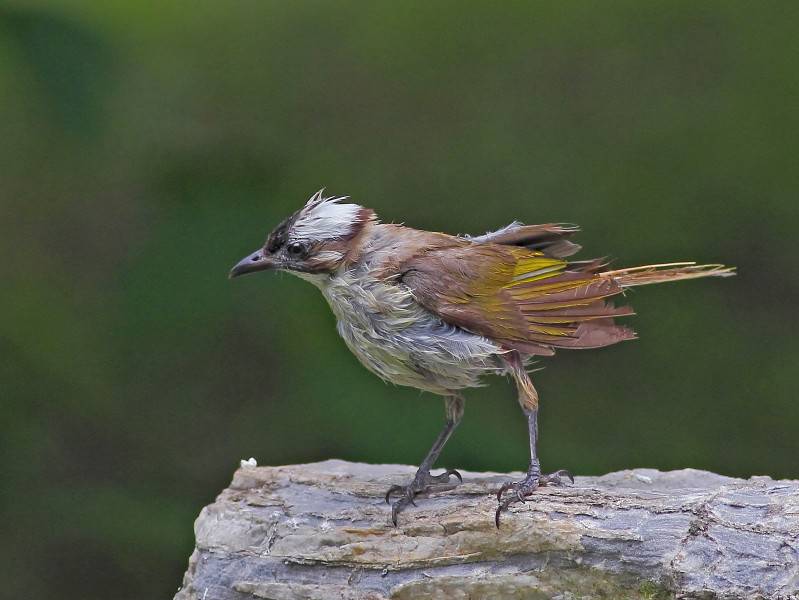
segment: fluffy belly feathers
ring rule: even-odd
[[[385,380],[395,384],[415,387],[438,394],[447,394],[460,389],[478,386],[482,375],[505,372],[496,354],[504,352],[498,345],[483,337],[446,324],[416,303],[409,290],[401,285],[361,276],[356,277],[346,272],[323,281],[313,281],[319,286],[338,320],[337,329],[347,345],[365,367]]]

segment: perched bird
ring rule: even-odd
[[[516,382],[519,403],[528,422],[531,458],[525,479],[501,486],[494,520],[499,528],[500,513],[513,503],[525,501],[540,485],[561,485],[571,474],[564,470],[542,475],[537,452],[537,420],[539,397],[526,367],[534,356],[552,356],[557,349],[582,349],[603,347],[636,337],[632,329],[616,323],[614,318],[633,314],[630,306],[615,306],[608,300],[634,286],[704,277],[733,275],[733,268],[684,262],[610,270],[605,260],[567,261],[581,247],[569,240],[578,228],[561,224],[527,225],[515,222],[497,231],[474,237],[423,231],[401,225],[380,223],[373,210],[346,201],[347,197],[325,197],[322,189],[270,233],[264,246],[234,265],[229,277],[265,270],[285,270],[316,285],[321,291],[337,318],[337,330],[347,345],[365,367],[387,381],[444,396],[447,422],[412,480],[405,486],[391,486],[385,499],[398,495],[392,506],[392,520],[396,526],[398,513],[432,485],[462,478],[455,469],[433,476],[430,470],[464,414],[463,389],[479,386],[482,375],[509,374]]]

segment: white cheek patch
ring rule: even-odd
[[[336,263],[344,258],[344,254],[337,251],[326,250],[316,253],[313,257],[314,262],[325,263]]]
[[[357,221],[358,215],[362,207],[354,204],[342,204],[338,202],[344,198],[331,198],[312,207],[307,212],[303,211],[293,226],[291,232],[292,237],[299,239],[333,239],[345,237],[351,233]]]

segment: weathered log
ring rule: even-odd
[[[214,503],[204,508],[195,523],[196,547],[176,600],[317,600],[597,598],[799,598],[799,481],[755,477],[743,480],[691,469],[668,472],[646,469],[616,472],[600,477],[578,477],[572,487],[540,489],[534,499],[505,513],[499,530],[494,526],[495,493],[501,483],[522,474],[465,473],[462,486],[441,486],[399,515],[399,527],[393,527],[383,497],[390,484],[407,482],[415,468],[396,465],[370,465],[331,460],[318,463],[277,467],[242,466]]]

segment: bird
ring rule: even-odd
[[[385,496],[395,528],[400,512],[415,502],[415,496],[463,477],[455,468],[433,476],[431,469],[464,415],[464,390],[480,386],[485,375],[509,375],[515,383],[519,405],[527,421],[530,445],[529,467],[523,480],[506,482],[498,489],[494,523],[499,529],[501,514],[514,504],[526,502],[540,486],[560,486],[575,480],[567,469],[543,474],[537,450],[539,397],[529,371],[532,361],[560,350],[600,348],[636,338],[635,332],[615,319],[634,314],[631,306],[612,303],[630,287],[706,277],[726,277],[736,274],[733,266],[679,262],[612,269],[606,259],[567,260],[582,248],[570,239],[580,230],[574,225],[555,223],[528,226],[516,221],[498,230],[475,236],[432,232],[380,221],[373,210],[351,202],[348,196],[326,196],[323,188],[270,232],[263,246],[237,263],[228,274],[232,278],[260,271],[275,270],[288,272],[318,287],[338,321],[336,327],[345,344],[366,368],[387,382],[419,389],[444,398],[446,423],[413,477],[406,485],[391,485]]]

